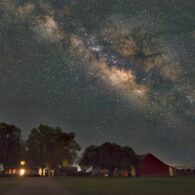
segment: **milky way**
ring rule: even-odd
[[[170,163],[177,164],[185,164],[194,166],[195,154],[195,121],[194,117],[195,85],[194,79],[195,25],[195,3],[191,0],[150,0],[146,1],[128,0],[117,1],[95,0],[57,0],[42,1],[28,0],[2,0],[0,4],[0,116],[1,122],[13,123],[22,129],[24,137],[28,136],[29,131],[41,123],[53,126],[59,126],[65,131],[74,131],[80,144],[84,147],[93,144],[99,144],[105,141],[109,141],[131,146],[139,153],[151,152]]]

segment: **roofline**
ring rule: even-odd
[[[172,166],[167,164],[161,160],[157,157],[155,156],[151,153],[146,153],[148,154],[138,155],[140,156],[144,156],[144,158],[140,160],[144,160],[147,156],[151,155],[152,156],[158,160],[165,165],[172,168],[176,168]]]

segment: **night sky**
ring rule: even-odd
[[[83,148],[92,144],[100,144],[106,141],[115,142],[122,145],[128,145],[134,148],[137,153],[141,154],[150,152],[168,163],[190,165],[195,166],[195,31],[195,0],[190,0],[0,0],[0,121],[13,124],[22,129],[24,139],[28,136],[31,129],[41,124],[45,124],[55,127],[59,126],[65,131],[72,131],[76,133],[77,139]]]

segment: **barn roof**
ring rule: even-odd
[[[150,153],[147,154],[139,155],[139,157],[141,161],[145,159],[146,156],[150,155]]]
[[[146,157],[151,156],[156,159],[162,163],[167,166],[171,167],[173,166],[168,165],[162,161],[152,154],[150,153],[146,153],[148,154],[139,155],[140,160],[143,161]]]

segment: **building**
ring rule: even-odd
[[[135,166],[131,166],[128,170],[126,169],[118,169],[116,168],[113,173],[113,176],[132,177],[142,177],[147,176],[145,177],[158,176],[160,177],[165,176],[175,176],[176,174],[176,169],[173,167],[166,164],[153,155],[151,154],[147,154],[143,155],[139,155],[139,160],[140,158],[139,164],[138,164]],[[92,175],[101,176],[109,176],[109,170],[105,169],[93,169],[91,172]]]
[[[77,176],[78,175],[78,171],[77,167],[62,167],[57,169],[56,170],[56,176]]]
[[[175,174],[175,168],[166,164],[153,155],[151,154],[147,154],[145,155],[140,155],[140,166],[138,172],[138,176],[174,176]]]

